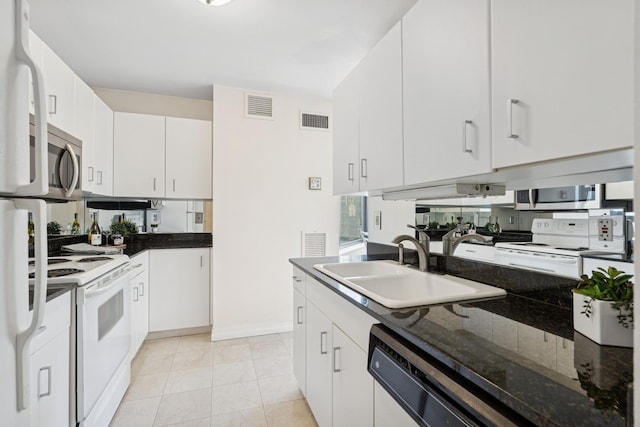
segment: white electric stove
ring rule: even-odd
[[[502,264],[567,277],[578,280],[582,271],[582,256],[590,254],[605,254],[613,251],[600,248],[592,249],[590,231],[589,219],[534,219],[532,226],[532,242],[501,242],[495,244],[495,261]]]
[[[76,368],[75,370],[76,398],[72,403],[71,413],[75,415],[75,422],[81,427],[93,427],[108,425],[124,395],[130,381],[130,307],[131,301],[130,278],[136,268],[131,265],[128,255],[74,255],[48,258],[48,287],[63,285],[71,285],[75,287],[75,312],[72,308],[72,317],[75,321],[74,335]],[[29,273],[31,283],[35,269],[30,260]]]

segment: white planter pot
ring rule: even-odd
[[[618,318],[619,311],[611,307],[611,302],[607,301],[593,300],[591,304],[591,312],[588,318],[583,312],[585,303],[591,299],[579,294],[573,293],[573,309],[574,329],[600,345],[604,345],[633,348],[633,329],[631,324],[627,329],[619,323]]]

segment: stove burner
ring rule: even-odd
[[[82,262],[80,263],[88,262],[107,261],[109,261],[113,259],[111,257],[101,256],[97,256],[93,257],[89,257],[80,259],[75,262]]]
[[[81,273],[85,271],[84,270],[72,268],[65,268],[61,269],[52,269],[47,271],[47,277],[49,278],[53,278],[65,276],[77,273]],[[31,272],[33,273],[29,273],[29,278],[31,279],[35,278],[35,272]]]
[[[47,263],[49,265],[61,263],[66,262],[70,262],[70,260],[69,259],[61,258],[48,258]],[[31,260],[28,264],[30,266],[34,266],[35,264],[35,260]]]

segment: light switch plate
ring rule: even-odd
[[[309,177],[309,189],[312,190],[321,190],[322,185],[321,182],[321,177]]]

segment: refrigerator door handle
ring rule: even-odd
[[[45,114],[46,108],[46,98],[43,74],[30,55],[28,44],[30,11],[26,0],[16,0],[16,59],[29,67],[32,76],[34,89],[35,143],[35,177],[32,182],[18,187],[14,194],[20,196],[46,195],[48,191],[48,161],[47,118]]]
[[[17,335],[16,342],[17,376],[17,402],[19,411],[27,409],[30,397],[30,383],[29,352],[31,340],[37,333],[42,325],[45,311],[47,280],[47,262],[46,205],[43,200],[35,199],[13,199],[14,204],[17,209],[33,212],[33,218],[35,231],[34,242],[35,270],[35,278],[33,312],[31,323],[28,328]]]

